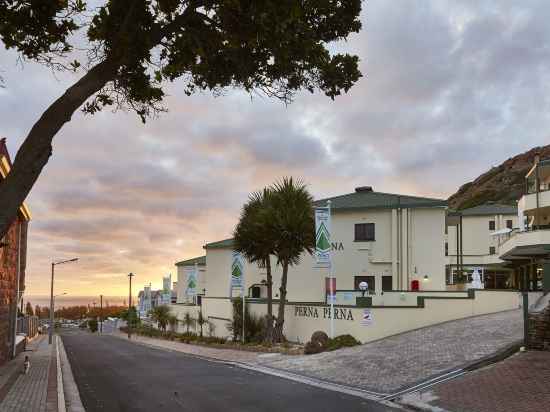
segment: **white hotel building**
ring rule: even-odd
[[[337,296],[336,307],[347,315],[336,322],[336,334],[350,333],[363,342],[435,323],[480,314],[516,308],[518,304],[517,294],[503,291],[481,292],[449,290],[446,284],[446,266],[449,262],[445,252],[445,241],[450,238],[446,232],[446,216],[447,204],[445,200],[376,192],[369,186],[358,188],[352,193],[316,201],[315,206],[323,207],[331,200],[331,218],[332,272],[336,280]],[[181,318],[185,312],[201,310],[216,327],[216,335],[227,335],[226,325],[232,316],[230,282],[233,247],[232,239],[205,244],[206,255],[178,263],[178,286],[177,305],[172,305],[173,311]],[[314,330],[327,330],[329,324],[324,317],[312,319],[303,315],[309,313],[327,313],[325,280],[328,275],[327,269],[316,267],[313,256],[304,254],[299,265],[289,268],[285,317],[285,333],[290,340],[306,341]],[[245,295],[253,310],[260,314],[265,313],[266,273],[255,264],[246,263],[244,269]],[[192,301],[186,295],[186,271],[194,267],[199,268],[199,285],[196,292],[202,296]],[[361,295],[357,285],[362,281],[368,281],[370,300],[367,308],[356,305],[356,298]],[[273,261],[273,291],[276,307],[281,270]],[[366,310],[375,320],[367,326],[361,322]],[[304,307],[322,307],[319,311],[302,310]]]

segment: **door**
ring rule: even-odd
[[[382,276],[382,291],[392,291],[392,276]]]

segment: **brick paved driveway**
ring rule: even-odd
[[[438,399],[431,403],[454,412],[511,412],[550,411],[550,352],[533,352],[519,353],[503,361],[434,387],[432,393]]]
[[[435,375],[467,365],[493,354],[520,340],[522,336],[523,327],[521,311],[515,310],[449,322],[405,333],[356,347],[307,356],[279,356],[260,360],[262,365],[353,386],[380,393],[392,393]]]

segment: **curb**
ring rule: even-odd
[[[59,348],[60,338],[57,334],[56,339],[56,359],[57,381],[57,400],[58,412],[66,412],[66,408],[65,401],[63,383],[63,378],[60,360]]]
[[[62,381],[61,385],[64,395],[63,412],[86,412],[80,397],[78,387],[75,381],[74,377],[61,337],[58,336],[59,347],[58,354],[58,363],[61,359],[60,365],[61,363],[60,369],[62,376]],[[62,411],[60,407],[59,412]]]

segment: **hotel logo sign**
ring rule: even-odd
[[[315,208],[315,215],[316,244],[315,250],[316,262],[317,266],[330,267],[330,253],[332,246],[330,240],[330,208]]]
[[[238,289],[241,295],[244,294],[244,260],[241,254],[234,251],[232,255],[231,273],[230,290],[231,293],[233,289]],[[229,295],[232,296],[232,293]]]

